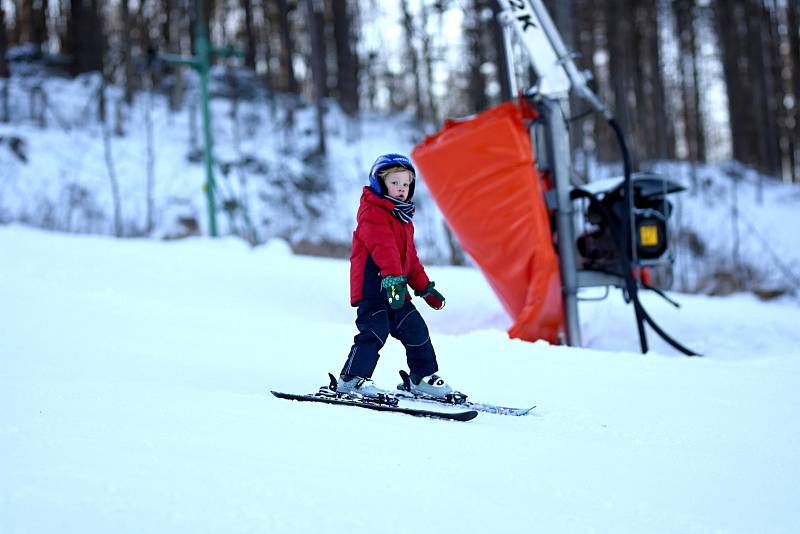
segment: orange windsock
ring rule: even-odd
[[[413,149],[412,156],[418,171],[465,251],[472,257],[514,322],[508,332],[510,337],[533,341],[541,339],[557,344],[564,325],[558,258],[553,245],[549,218],[544,199],[541,180],[534,164],[529,132],[523,121],[522,111],[516,103],[507,102],[468,119],[447,121],[440,131],[426,138]],[[531,109],[526,109],[526,113],[536,113]]]

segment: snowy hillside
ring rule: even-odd
[[[111,117],[105,130],[98,119],[96,97],[100,81],[97,76],[87,75],[72,80],[11,78],[9,85],[14,112],[11,123],[0,123],[0,166],[4,169],[0,189],[0,222],[17,222],[69,232],[113,235],[114,215],[111,180],[118,181],[123,236],[148,235],[158,238],[197,232],[208,235],[208,212],[205,193],[199,109],[188,105],[179,112],[170,112],[165,95],[140,93],[130,107],[121,104],[121,89],[109,85],[106,91]],[[269,103],[263,95],[255,100],[212,99],[219,225],[221,235],[250,235],[249,223],[256,242],[264,242],[276,236],[308,248],[334,249],[349,242],[355,219],[355,209],[370,166],[379,153],[409,151],[422,134],[414,131],[407,116],[375,116],[365,112],[358,121],[347,118],[334,103],[326,113],[328,158],[317,158],[313,108],[295,99]],[[435,208],[420,211],[419,247],[429,260],[445,262],[447,247],[440,214]],[[39,85],[49,96],[45,128],[29,117],[31,85]],[[415,200],[422,206],[433,204],[422,185]],[[148,195],[153,204],[153,229],[147,230]],[[190,90],[186,101],[195,103],[196,95]],[[119,122],[123,135],[115,135]]]
[[[110,117],[104,130],[97,118],[96,104],[99,79],[89,74],[73,80],[12,76],[9,83],[13,122],[0,124],[0,164],[4,174],[0,186],[0,223],[18,222],[61,231],[110,235],[115,232],[111,176],[119,183],[122,235],[160,238],[209,231],[201,153],[198,109],[187,105],[197,99],[190,87],[183,110],[170,113],[165,95],[140,93],[131,107],[120,107],[121,89],[109,85],[106,90]],[[331,102],[326,117],[328,157],[313,157],[316,142],[313,109],[299,101],[268,102],[264,95],[252,100],[212,99],[212,107],[219,197],[218,222],[222,235],[243,235],[258,243],[277,237],[288,240],[295,250],[347,257],[358,198],[371,162],[382,152],[407,152],[424,137],[406,116],[379,116],[366,113],[358,120],[349,119]],[[697,166],[697,191],[674,195],[677,251],[673,287],[684,291],[723,294],[741,290],[800,295],[800,248],[796,247],[792,218],[800,209],[800,187],[765,180],[762,203],[757,201],[758,175],[737,165],[725,162]],[[416,232],[417,247],[426,263],[448,264],[453,256],[443,218],[428,193],[423,175],[414,198],[418,206]],[[693,171],[686,163],[656,162],[645,166],[689,186]],[[32,116],[36,86],[49,96],[43,126]],[[619,173],[618,167],[592,165],[580,171],[588,180]],[[225,69],[214,72],[217,86],[226,78]],[[148,229],[148,197],[152,197],[152,228]]]
[[[482,414],[470,423],[453,423],[330,406],[297,404],[267,396],[268,389],[308,392],[322,384],[328,371],[338,372],[352,341],[354,312],[348,305],[348,262],[293,256],[280,240],[252,249],[235,239],[164,242],[55,234],[13,225],[0,228],[0,533],[262,532],[266,533],[361,532],[649,532],[797,532],[800,485],[800,426],[798,419],[800,364],[800,308],[785,299],[765,303],[748,296],[720,298],[674,295],[683,305],[681,311],[643,294],[645,306],[669,333],[706,356],[686,359],[654,339],[651,354],[639,355],[632,310],[616,294],[604,302],[581,304],[585,349],[510,341],[504,333],[509,321],[477,270],[434,266],[428,271],[449,300],[441,313],[419,306],[430,327],[444,377],[476,400],[513,405],[537,404],[534,414],[519,418]],[[391,388],[405,362],[399,342],[389,342],[374,377],[379,385]]]

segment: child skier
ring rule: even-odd
[[[337,391],[375,397],[383,391],[374,386],[371,377],[379,359],[379,352],[390,334],[402,342],[406,350],[412,392],[435,397],[444,397],[454,390],[437,374],[438,366],[426,323],[414,306],[407,291],[407,284],[435,310],[444,308],[445,299],[430,280],[418,258],[413,239],[414,229],[412,221],[415,209],[411,199],[414,193],[415,169],[407,157],[397,154],[386,154],[377,158],[370,171],[369,186],[364,187],[357,215],[357,226],[353,235],[350,270],[351,292],[351,305],[357,308],[356,325],[358,332],[338,380]]]

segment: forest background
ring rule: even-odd
[[[240,48],[242,57],[214,57],[211,91],[219,174],[240,178],[225,182],[232,192],[220,204],[229,221],[227,230],[257,244],[276,236],[286,239],[295,251],[346,257],[355,194],[375,151],[390,145],[404,151],[438,129],[446,119],[474,114],[514,96],[508,80],[509,62],[522,89],[536,84],[522,50],[514,47],[512,63],[506,59],[497,1],[489,0],[205,0],[212,46]],[[784,242],[772,239],[781,223],[780,202],[758,212],[765,198],[792,198],[800,178],[800,4],[795,0],[567,0],[545,2],[580,67],[591,71],[595,89],[610,106],[627,134],[636,169],[663,171],[686,184],[698,208],[687,208],[677,240],[692,259],[677,288],[692,291],[727,291],[758,286],[800,287]],[[163,60],[164,54],[191,55],[195,49],[196,0],[0,0],[0,144],[15,156],[2,155],[5,179],[0,192],[0,222],[18,222],[72,232],[164,237],[197,234],[205,223],[194,199],[159,193],[165,178],[174,182],[191,168],[194,191],[200,192],[202,147],[196,72]],[[606,123],[575,101],[570,122],[577,180],[591,181],[619,170],[619,150]],[[437,220],[416,236],[426,261],[458,264],[467,261],[444,222]],[[92,170],[69,154],[53,159],[63,143],[72,143],[68,151],[99,162]],[[748,262],[740,234],[749,229],[754,241]],[[324,220],[331,203],[338,203],[346,214]],[[769,275],[756,275],[766,251]],[[714,246],[726,248],[724,258],[708,253]],[[721,228],[731,232],[725,243],[715,237]],[[343,175],[353,182],[332,190]],[[422,190],[417,200],[423,208],[428,199]],[[714,218],[711,230],[696,227]],[[709,207],[725,205],[711,218]],[[164,229],[170,218],[179,228]],[[195,210],[173,207],[195,203]]]
[[[636,149],[637,160],[678,159],[700,162],[730,158],[786,181],[800,181],[798,102],[800,98],[799,2],[792,0],[552,0],[546,3],[566,42],[575,50],[581,67],[592,71],[598,91],[610,104]],[[206,0],[212,43],[236,46],[244,51],[243,66],[253,72],[269,95],[295,96],[310,101],[333,98],[350,117],[365,111],[412,110],[422,129],[437,126],[446,118],[479,112],[511,96],[496,0],[400,0],[392,3],[373,0]],[[30,56],[46,58],[71,76],[98,70],[108,82],[124,87],[124,100],[130,104],[136,92],[150,87],[169,92],[174,110],[185,104],[179,67],[162,64],[153,69],[153,60],[160,51],[188,55],[194,50],[194,0],[1,0],[0,5],[0,77],[9,77],[7,49],[28,43]],[[605,162],[619,159],[613,139],[601,121],[587,120],[574,136],[575,145]],[[0,111],[0,120],[9,121],[7,90]]]

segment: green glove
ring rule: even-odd
[[[386,290],[388,301],[393,309],[399,309],[404,305],[407,289],[406,283],[408,279],[404,276],[385,276],[381,282],[381,287]]]

